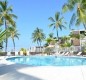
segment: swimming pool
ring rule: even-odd
[[[59,57],[53,56],[30,56],[26,57],[17,57],[7,58],[7,60],[13,62],[21,64],[26,64],[32,66],[73,66],[86,65],[86,58],[74,57],[70,57],[66,56],[68,57],[58,56]]]

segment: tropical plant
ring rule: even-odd
[[[3,40],[7,37],[5,37],[7,30],[3,30],[5,31],[1,31],[0,34],[0,43],[4,41]]]
[[[51,33],[49,35],[50,38],[54,38],[53,34],[54,35],[55,34]]]
[[[12,11],[12,6],[8,6],[8,1],[7,0],[3,1],[0,1],[0,21],[2,24],[2,20],[5,26],[5,31],[9,25],[11,25],[15,27],[16,26],[15,22],[13,18],[17,18],[17,16],[13,14],[12,13],[13,9]],[[7,51],[7,41],[8,43],[7,34],[6,37],[6,46],[5,51]]]
[[[70,38],[69,36],[64,36],[62,37],[61,38],[62,42],[65,43],[63,42],[67,42],[71,39]]]
[[[25,48],[22,48],[19,50],[24,52],[22,53],[26,56],[27,55],[26,50]]]
[[[69,42],[65,42],[67,43],[60,44],[60,47],[66,47],[64,48],[68,47],[71,47],[73,45]]]
[[[55,44],[57,41],[57,39],[48,37],[45,41],[47,42],[45,43],[48,43],[49,46],[51,43],[51,45],[55,45]]]
[[[60,46],[63,47],[71,47],[71,45],[72,45],[70,41],[70,37],[68,36],[63,36],[62,38],[61,36],[61,41]]]
[[[86,55],[86,43],[85,41],[83,45],[81,45],[81,50],[82,48],[83,55]]]
[[[48,45],[51,44],[52,40],[52,38],[48,37],[50,38],[46,38],[46,40],[45,40]]]
[[[2,51],[3,45],[3,43],[6,38],[5,36],[7,32],[7,30],[2,31],[2,29],[0,29],[0,48]]]
[[[86,0],[68,0],[68,2],[64,4],[62,10],[64,11],[62,12],[73,11],[73,14],[70,21],[69,27],[71,28],[71,24],[72,26],[75,22],[75,25],[79,26],[81,23],[83,24],[85,29],[86,29]]]
[[[48,47],[46,47],[44,51],[44,53],[48,54],[49,55],[53,53],[54,52],[54,48]]]
[[[66,28],[63,24],[67,22],[62,21],[65,19],[62,17],[60,17],[60,12],[56,12],[58,13],[55,13],[55,20],[53,17],[49,17],[49,20],[53,22],[49,25],[49,27],[53,27],[53,29],[56,29],[57,34],[57,38],[59,38],[58,33],[58,29],[62,30],[63,28],[66,29]]]
[[[14,48],[14,52],[15,50],[15,38],[19,39],[19,35],[20,35],[16,29],[16,27],[8,27],[8,31],[11,38],[13,42]]]
[[[84,34],[80,34],[80,38],[82,41],[85,37],[85,35]]]
[[[37,27],[32,34],[32,36],[33,42],[37,42],[38,46],[42,47],[41,46],[42,41],[45,39],[45,34],[44,34],[42,29],[40,29]]]
[[[49,44],[47,43],[45,43],[44,46],[45,47],[49,46]]]
[[[53,32],[52,34],[51,32],[45,40],[46,41],[45,46],[49,46],[50,44],[55,45],[56,41],[57,43],[57,38],[53,36]]]
[[[80,34],[74,34],[72,31],[69,36],[72,38],[80,39]]]

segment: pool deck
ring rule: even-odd
[[[16,64],[11,62],[6,61],[3,57],[0,57],[0,80],[86,80],[86,66],[67,66],[63,67],[63,66],[61,67],[57,66],[59,67],[55,66],[35,66],[37,67],[25,65],[20,64]]]

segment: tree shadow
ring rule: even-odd
[[[24,65],[18,64],[10,64],[12,65],[7,65],[0,67],[0,80],[43,80],[41,79],[36,77],[29,74],[26,74],[18,72],[18,69],[20,69],[28,67],[35,67],[33,66]]]

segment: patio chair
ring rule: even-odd
[[[69,54],[69,52],[67,52],[63,55],[68,56]]]
[[[83,53],[81,52],[79,52],[78,51],[77,56],[79,56]]]
[[[11,52],[8,51],[7,54],[7,56],[11,56]]]
[[[29,51],[27,50],[26,52],[28,56],[30,55]]]
[[[20,55],[23,56],[23,51],[20,51]]]
[[[61,55],[65,55],[65,52],[61,53],[63,54],[59,54]]]
[[[16,52],[15,50],[15,56],[18,56],[19,55],[17,50]]]
[[[59,52],[56,52],[55,55],[57,56],[61,54],[60,50]]]

